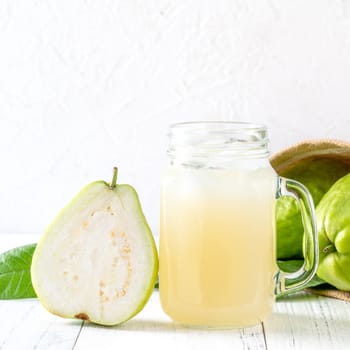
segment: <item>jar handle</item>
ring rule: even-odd
[[[275,295],[283,295],[303,289],[308,282],[314,277],[318,267],[319,256],[318,239],[315,211],[312,197],[306,187],[297,181],[281,177],[278,177],[278,182],[277,187],[276,198],[279,198],[283,196],[291,196],[296,200],[300,209],[304,230],[303,252],[304,258],[304,262],[300,269],[292,273],[288,273],[279,269],[276,275],[276,280]]]

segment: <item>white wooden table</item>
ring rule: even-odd
[[[104,327],[86,323],[78,320],[68,320],[52,315],[42,308],[36,299],[0,301],[0,350],[18,349],[22,350],[37,349],[74,349],[78,350],[95,349],[167,349],[195,350],[216,349],[220,350],[231,349],[258,349],[279,350],[298,349],[337,350],[350,349],[350,304],[343,301],[304,294],[295,295],[275,304],[274,314],[264,323],[252,328],[227,330],[204,330],[187,328],[175,325],[171,321],[161,310],[158,293],[154,292],[148,304],[137,316],[122,325],[113,327]],[[37,242],[38,237],[29,235],[0,235],[0,251],[4,251],[13,247],[24,244]]]

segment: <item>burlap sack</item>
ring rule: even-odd
[[[312,294],[329,297],[338,299],[346,301],[350,301],[350,292],[347,292],[338,290],[331,286],[325,285],[321,285],[316,287],[310,288],[306,288],[305,291]]]
[[[280,174],[297,163],[302,160],[318,158],[328,158],[339,159],[350,162],[350,143],[345,142],[343,141],[327,139],[319,140],[309,140],[301,142],[291,146],[271,156],[270,161],[275,170]]]
[[[321,139],[317,140],[309,140],[298,143],[279,152],[271,156],[270,160],[272,165],[278,174],[283,175],[284,172],[292,167],[300,161],[306,161],[318,158],[325,158],[338,159],[341,161],[345,161],[350,163],[350,143],[344,141],[328,139]],[[309,293],[335,298],[347,301],[350,301],[350,292],[340,291],[329,285],[325,284],[312,288],[308,288],[305,290]]]

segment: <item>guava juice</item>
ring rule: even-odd
[[[176,322],[191,325],[221,327],[242,327],[256,324],[266,318],[271,313],[274,299],[274,278],[277,271],[275,248],[275,208],[276,174],[267,163],[264,167],[217,170],[213,169],[171,168],[165,173],[162,183],[161,203],[160,262],[159,282],[161,303],[164,311]]]

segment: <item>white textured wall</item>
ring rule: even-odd
[[[165,147],[166,129],[170,122],[201,119],[242,120],[266,123],[270,127],[272,151],[306,138],[332,137],[350,140],[350,2],[345,0],[134,0],[96,1],[0,0],[0,231],[41,232],[63,204],[84,185],[93,180],[103,178],[109,180],[113,165],[120,167],[120,181],[132,183],[139,192],[145,212],[154,231],[158,231],[159,181]]]

